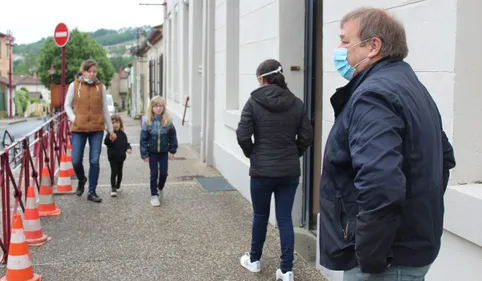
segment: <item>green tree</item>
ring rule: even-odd
[[[90,59],[94,59],[98,64],[98,76],[108,88],[114,73],[114,69],[110,61],[106,55],[104,48],[98,43],[87,33],[78,31],[77,28],[71,31],[69,42],[66,46],[66,76],[65,80],[67,85],[73,82],[78,72],[83,61]],[[41,55],[39,61],[38,75],[42,84],[49,88],[51,79],[49,71],[51,63],[53,64],[56,71],[52,78],[54,84],[60,84],[61,80],[61,48],[57,47],[54,42],[52,37],[47,38],[41,51]]]
[[[28,92],[25,88],[23,88],[15,92],[14,103],[15,103],[15,107],[17,114],[23,114],[25,111],[29,103]]]

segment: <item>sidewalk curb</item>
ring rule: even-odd
[[[37,118],[32,118],[29,120],[28,118],[12,121],[8,123],[7,122],[7,126],[13,125],[15,124],[27,122],[31,120],[44,120],[44,117],[35,117]]]
[[[12,125],[25,122],[29,121],[26,119],[20,119],[22,120],[18,120],[7,123],[7,125]]]

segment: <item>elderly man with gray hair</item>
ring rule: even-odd
[[[344,280],[401,280],[408,281],[423,280],[439,251],[443,229],[444,202],[443,197],[449,180],[449,170],[456,166],[452,147],[443,129],[440,113],[430,94],[417,77],[410,65],[404,61],[408,51],[404,27],[383,9],[359,8],[345,15],[341,22],[340,43],[334,52],[334,62],[339,74],[350,81],[330,98],[335,114],[335,121],[326,143],[320,186],[320,210],[321,222],[319,226],[321,265],[329,269],[344,271]]]

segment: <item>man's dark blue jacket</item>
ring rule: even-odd
[[[444,204],[443,198],[448,182],[449,172],[455,165],[453,150],[443,130],[441,118],[437,106],[410,66],[400,59],[385,58],[364,70],[330,98],[335,114],[335,121],[326,143],[320,186],[320,212],[321,220],[319,228],[321,265],[331,270],[348,270],[358,265],[364,273],[382,273],[388,265],[419,267],[431,264],[438,254],[443,227]]]

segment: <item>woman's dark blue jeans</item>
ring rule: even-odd
[[[102,148],[102,143],[104,132],[102,131],[98,131],[96,132],[91,132],[87,133],[81,132],[72,132],[72,162],[74,170],[78,179],[80,180],[85,179],[85,173],[83,165],[83,161],[84,151],[87,140],[89,141],[89,164],[90,164],[88,181],[89,179],[89,194],[94,192],[95,194],[99,176],[99,161]]]
[[[251,196],[254,213],[253,215],[252,238],[250,256],[252,262],[259,260],[261,259],[263,247],[266,237],[267,227],[269,219],[272,193],[274,193],[275,201],[276,218],[278,225],[281,243],[281,261],[280,268],[283,272],[292,271],[294,256],[294,230],[292,220],[292,209],[297,187],[299,183],[299,176],[294,177],[289,176],[285,177],[251,177]]]

